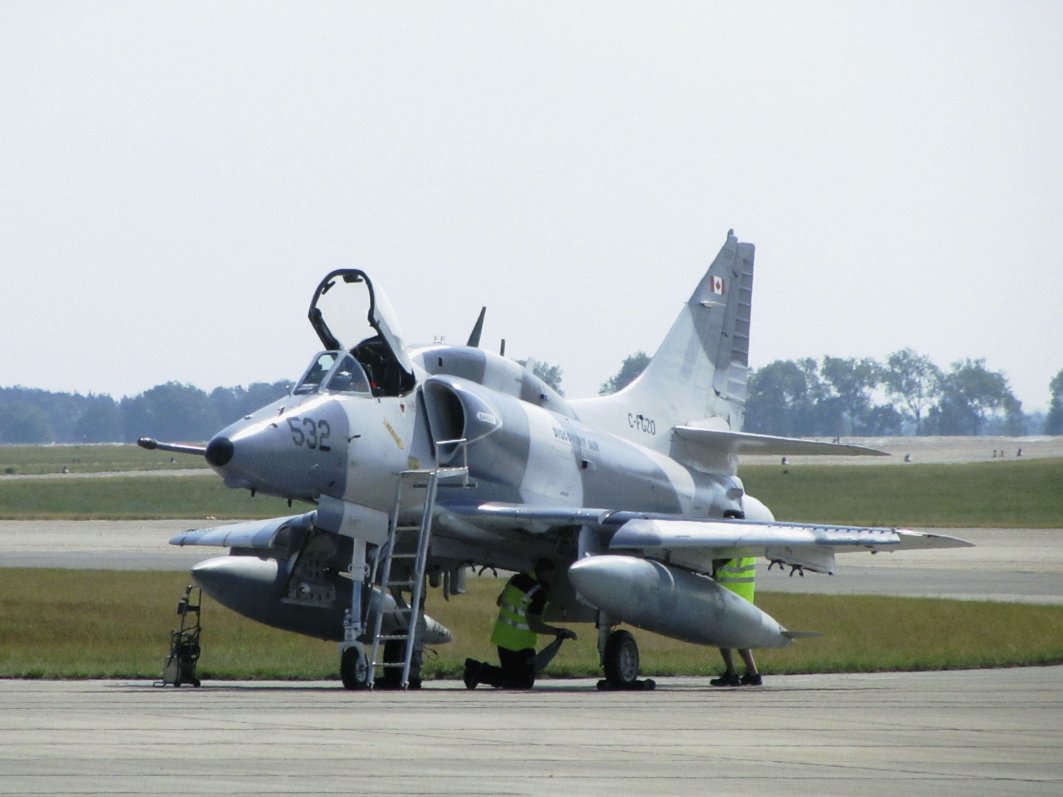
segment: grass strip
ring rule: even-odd
[[[83,445],[0,445],[0,474],[7,475],[20,474],[24,475],[45,474],[140,471],[185,469],[206,469],[206,464],[203,457],[146,450],[134,445],[87,444]]]
[[[933,527],[1059,528],[1063,519],[1063,460],[1029,460],[970,464],[848,467],[833,465],[750,466],[740,471],[748,491],[766,503],[780,519],[846,524]],[[216,475],[207,471],[201,476],[102,476],[97,478],[63,477],[31,479],[0,479],[0,519],[163,519],[176,516],[189,517],[248,518],[271,517],[305,511],[307,505],[290,510],[285,501],[261,496],[252,499],[248,491],[226,489]]]
[[[798,641],[786,649],[757,651],[758,661],[767,674],[916,670],[1063,664],[1063,606],[1050,606],[868,596],[834,596],[761,593],[757,603],[791,629],[820,631],[823,637]],[[177,627],[176,602],[189,578],[184,573],[23,569],[0,569],[0,678],[159,678],[169,646],[170,631]],[[247,620],[204,597],[201,679],[338,679],[337,645],[277,630]],[[492,660],[497,656],[488,639],[497,609],[494,602],[503,582],[493,578],[470,578],[469,594],[444,601],[439,591],[430,591],[426,611],[452,629],[456,641],[426,654],[425,675],[429,678],[457,678],[466,656]],[[705,675],[720,671],[717,652],[636,630],[642,656],[642,669],[646,675]],[[578,624],[579,640],[565,644],[549,670],[555,676],[599,676],[595,629]]]
[[[228,489],[217,475],[209,473],[202,475],[174,477],[141,475],[92,478],[57,477],[26,480],[0,480],[0,519],[163,519],[175,517],[267,518],[309,511],[312,507],[307,504],[297,504],[291,509],[285,500],[264,496],[252,497],[249,491]]]
[[[1057,528],[1063,525],[1063,459],[1035,460],[979,463],[849,467],[834,465],[751,466],[739,469],[747,491],[766,503],[779,519],[845,524],[930,527]]]

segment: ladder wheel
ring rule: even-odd
[[[368,688],[368,677],[369,673],[368,664],[364,653],[357,645],[344,649],[341,658],[340,669],[342,683],[347,690],[363,690]]]
[[[604,670],[606,679],[612,686],[622,688],[629,687],[637,681],[639,670],[639,653],[636,641],[632,634],[625,630],[618,630],[610,634],[607,640],[603,657]]]

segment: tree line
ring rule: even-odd
[[[986,368],[984,359],[964,359],[944,370],[909,348],[884,359],[830,357],[775,361],[751,373],[747,389],[745,431],[790,436],[981,435],[1063,434],[1063,369],[1049,384],[1051,402],[1047,414],[1026,415],[1003,374]],[[108,395],[59,393],[21,387],[0,388],[0,443],[14,444],[131,442],[144,435],[172,441],[205,441],[226,425],[287,394],[288,381],[218,388],[208,393],[191,385],[170,382],[118,401]],[[643,351],[626,357],[617,373],[599,388],[602,396],[620,390],[640,374],[650,359]],[[533,371],[562,393],[563,371],[559,366],[536,361]]]
[[[988,370],[983,359],[964,359],[943,370],[928,357],[908,348],[890,354],[886,359],[825,357],[775,361],[749,374],[744,431],[796,437],[824,436],[981,435],[1063,434],[1063,369],[1049,382],[1050,407],[1048,413],[1025,414],[1004,373]],[[603,396],[621,389],[638,376],[650,360],[641,350],[625,359],[618,373],[600,387]]]
[[[226,425],[287,394],[289,381],[256,383],[246,387],[218,387],[209,394],[193,386],[174,382],[158,385],[136,396],[115,400],[110,395],[58,393],[20,387],[0,388],[0,443],[40,444],[45,443],[91,443],[132,442],[143,435],[171,441],[205,441]]]

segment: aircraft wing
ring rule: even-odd
[[[889,456],[888,452],[863,446],[816,441],[797,438],[785,437],[681,425],[674,427],[675,435],[684,441],[716,450],[728,450],[736,454],[741,453],[768,455],[819,455],[852,456]]]
[[[836,553],[863,551],[871,552],[939,548],[968,547],[972,544],[958,538],[897,528],[846,526],[729,520],[700,520],[633,519],[623,524],[609,542],[610,550],[638,550],[648,557],[676,562],[695,569],[709,571],[712,559],[762,555],[773,563],[830,574],[835,573],[834,558]]]
[[[588,527],[599,530],[611,551],[638,551],[647,557],[667,561],[702,572],[711,572],[713,559],[741,556],[763,556],[773,562],[812,571],[834,574],[834,553],[864,551],[872,552],[936,548],[971,547],[971,543],[949,536],[895,528],[696,518],[662,514],[587,508],[581,509],[541,507],[490,503],[477,506],[451,507],[444,510],[480,527],[512,530],[518,528],[539,536],[562,527]]]
[[[711,572],[713,559],[741,556],[763,556],[773,563],[830,574],[834,572],[834,553],[864,551],[872,552],[937,548],[970,547],[971,543],[949,536],[895,528],[696,518],[662,514],[591,508],[543,507],[496,503],[440,507],[440,520],[455,529],[464,522],[485,530],[523,531],[535,536],[543,536],[564,528],[588,527],[599,531],[609,551],[638,551],[647,558],[663,560],[701,572]],[[312,511],[301,515],[250,521],[182,532],[169,540],[172,545],[203,545],[262,551],[287,549],[313,529],[317,513]]]

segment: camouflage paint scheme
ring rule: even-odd
[[[624,390],[610,396],[568,401],[522,365],[478,347],[479,324],[467,346],[406,347],[384,299],[363,271],[337,269],[319,284],[308,315],[327,351],[317,355],[291,394],[220,431],[202,453],[229,486],[316,504],[317,509],[290,517],[185,532],[172,543],[229,546],[231,555],[206,561],[193,571],[198,582],[217,599],[254,619],[293,631],[336,640],[344,639],[344,616],[354,611],[356,626],[370,603],[381,598],[367,581],[374,552],[386,537],[402,471],[468,465],[468,481],[440,489],[433,520],[429,573],[431,583],[459,593],[463,567],[474,566],[526,571],[537,557],[551,557],[559,566],[549,609],[551,618],[597,623],[604,664],[610,632],[620,621],[699,644],[744,648],[786,645],[795,637],[769,616],[711,580],[712,559],[759,555],[782,565],[833,573],[835,551],[962,546],[962,540],[891,529],[816,526],[776,522],[767,507],[746,493],[737,472],[738,452],[873,455],[882,453],[858,447],[742,433],[751,321],[754,247],[730,233],[642,375]],[[342,286],[368,304],[364,331],[341,341],[327,324],[361,318],[354,302],[335,300]],[[418,523],[424,500],[409,493],[398,508],[399,523]],[[450,633],[429,618],[424,643],[447,641]]]

